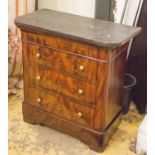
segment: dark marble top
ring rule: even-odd
[[[38,11],[22,16],[16,18],[15,22],[17,26],[39,31],[41,32],[58,35],[61,36],[68,38],[77,40],[89,43],[101,46],[112,47],[120,46],[139,33],[140,33],[141,29],[141,28],[137,27],[133,27],[106,21],[97,19],[84,17],[76,15],[60,12],[50,10],[46,9],[43,9]]]

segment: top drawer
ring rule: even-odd
[[[62,50],[71,52],[76,53],[82,55],[88,56],[89,57],[98,58],[98,47],[94,45],[92,45],[85,43],[80,42],[61,37],[57,37],[57,36],[36,34],[28,32],[23,31],[22,34],[22,40],[25,41],[36,43],[44,46]]]

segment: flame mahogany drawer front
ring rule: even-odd
[[[65,72],[69,74],[80,78],[80,77],[87,80],[96,81],[97,69],[97,63],[96,61],[81,57],[82,56],[76,56],[72,54],[65,52],[61,51],[63,50],[59,50],[48,48],[44,48],[44,47],[31,44],[27,44],[28,60],[30,63],[34,63],[47,66],[58,71]]]
[[[57,49],[71,52],[79,55],[83,55],[85,56],[97,58],[98,54],[98,50],[97,46],[92,45],[80,42],[73,40],[72,40],[65,38],[58,37],[54,35],[50,36],[38,34],[36,34],[28,32],[23,32],[27,37],[26,41],[44,46],[45,47],[49,47],[57,50]]]
[[[89,102],[91,103],[89,104],[95,104],[96,90],[96,86],[95,84],[82,81],[76,79],[68,76],[46,68],[41,66],[29,65],[28,70],[29,70],[28,74],[29,78],[29,83],[32,85],[41,87],[46,89],[55,91],[55,92],[63,94],[68,96],[73,97],[77,99],[82,100]]]
[[[27,87],[27,89],[25,97],[25,101],[31,105],[38,108],[50,113],[66,119],[76,123],[78,123],[85,126],[93,127],[93,121],[94,113],[94,109],[86,106],[82,105],[62,96],[51,92],[49,93],[45,92],[35,88],[29,87]]]
[[[127,26],[104,21],[64,13],[43,9],[26,15],[16,18],[15,23],[21,30],[23,61],[24,83],[24,100],[22,106],[23,117],[24,121],[33,124],[42,124],[75,137],[87,144],[92,149],[99,152],[103,151],[112,134],[117,127],[120,121],[122,108],[121,109],[126,58],[129,40],[141,32],[141,28]]]

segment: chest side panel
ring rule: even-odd
[[[111,61],[109,64],[109,77],[107,93],[105,112],[105,126],[108,126],[117,116],[122,110],[122,101],[123,93],[124,79],[126,60],[127,51],[128,47],[128,43],[124,45],[115,50],[110,52],[111,54]],[[115,53],[116,51],[116,55]]]
[[[99,59],[108,60],[108,62],[106,63],[98,63],[98,70],[97,74],[99,79],[97,88],[96,105],[94,123],[94,128],[97,130],[105,130],[115,118],[121,111],[122,96],[123,91],[124,77],[125,68],[126,60],[126,55],[128,46],[128,42],[122,46],[117,48],[110,49],[100,48],[99,51]]]

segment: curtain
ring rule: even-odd
[[[23,80],[22,59],[22,52],[20,32],[16,27],[14,23],[15,18],[18,16],[26,14],[34,11],[35,9],[35,0],[9,0],[8,13],[9,17],[8,22],[9,27],[8,28],[9,33],[8,40],[8,74],[9,78],[8,81],[9,95],[12,94],[16,94],[16,88],[23,88]]]

